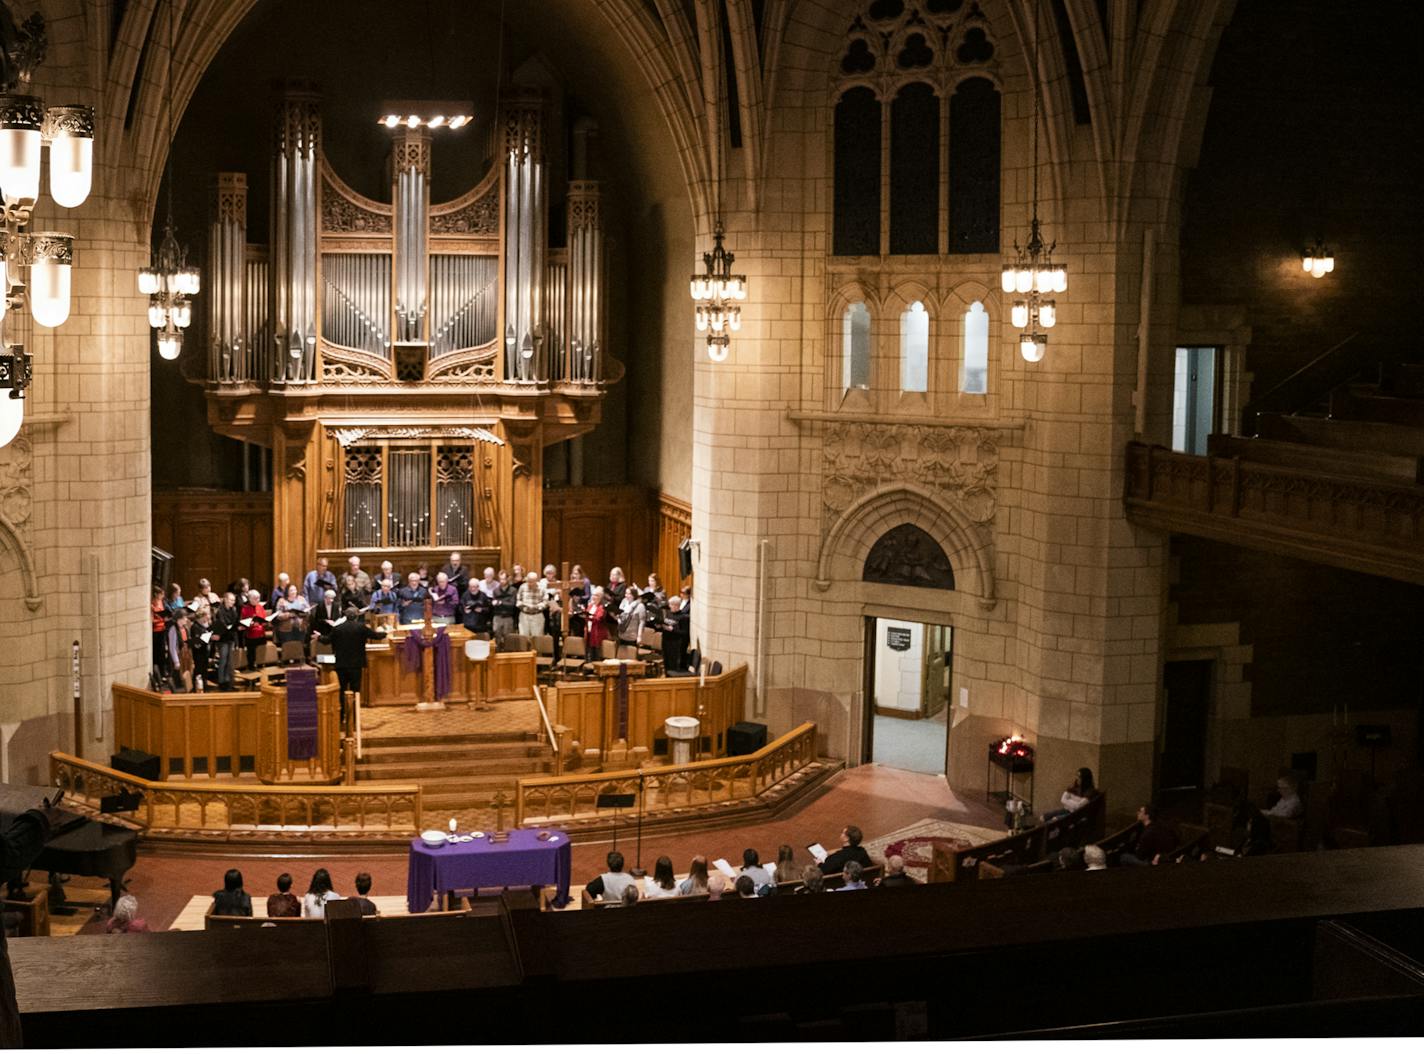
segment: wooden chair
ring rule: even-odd
[[[544,634],[533,637],[533,647],[536,654],[536,675],[542,678],[552,679],[555,665],[554,650],[554,641],[551,635]]]
[[[582,676],[587,673],[587,662],[586,639],[582,637],[571,636],[564,639],[562,657],[556,665],[557,672],[564,675],[575,675]]]
[[[600,655],[601,659],[606,660],[617,658],[617,640],[608,639],[600,643]]]
[[[504,643],[500,650],[506,652],[527,652],[533,650],[531,639],[527,636],[515,633],[505,635]]]
[[[661,659],[662,655],[662,633],[645,627],[641,632],[637,652],[637,657],[642,660]]]
[[[290,640],[282,643],[280,650],[280,661],[284,664],[305,662],[306,657],[303,642],[296,640]]]
[[[267,666],[278,665],[280,658],[277,647],[269,641],[262,643],[257,652],[257,666]]]

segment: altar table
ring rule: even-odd
[[[458,844],[445,844],[438,848],[431,848],[418,838],[411,841],[408,868],[408,908],[412,914],[426,911],[435,897],[451,890],[540,885],[556,886],[555,907],[562,907],[570,901],[571,845],[568,834],[561,830],[548,830],[549,840],[539,841],[541,831],[529,829],[510,830],[508,842],[492,843],[488,837]]]

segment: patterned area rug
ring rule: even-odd
[[[936,819],[925,819],[909,826],[864,842],[864,846],[874,859],[881,860],[893,855],[899,855],[904,859],[906,872],[921,882],[926,881],[934,847],[937,842],[949,849],[956,850],[987,843],[1003,837],[1002,831]]]

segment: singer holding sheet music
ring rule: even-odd
[[[268,613],[263,604],[260,592],[254,589],[248,593],[247,598],[240,611],[239,625],[243,628],[243,637],[247,655],[247,667],[250,671],[256,667],[258,650],[265,641]]]

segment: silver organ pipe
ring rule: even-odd
[[[273,178],[272,295],[273,338],[269,346],[271,378],[275,381],[311,381],[315,379],[316,225],[315,196],[315,174],[320,126],[317,96],[304,92],[290,92],[285,96],[278,116]]]
[[[225,172],[217,174],[213,187],[214,193],[209,236],[209,294],[205,299],[208,312],[209,349],[208,376],[212,381],[227,382],[246,378],[239,360],[243,334],[243,293],[246,244],[246,177],[240,173]]]
[[[515,97],[509,102],[504,121],[506,169],[506,287],[505,378],[529,383],[547,373],[539,361],[543,319],[544,246],[546,242],[543,221],[544,206],[543,161],[540,134],[540,105],[537,97]]]
[[[546,293],[547,315],[545,348],[550,380],[568,380],[567,334],[568,330],[568,264],[566,260],[549,262],[546,277]]]
[[[569,380],[580,383],[593,383],[599,378],[602,335],[601,317],[603,256],[599,184],[595,181],[580,180],[570,183],[567,205],[569,238],[569,282],[571,289],[572,316],[569,337]]]
[[[390,341],[386,328],[390,315],[391,277],[391,256],[384,253],[324,253],[321,270],[324,294],[322,308],[322,335],[330,344],[386,356]]]
[[[428,204],[429,136],[423,130],[404,130],[393,144],[396,173],[395,201],[396,231],[396,287],[397,339],[404,341],[420,341],[426,339],[425,320],[428,310],[426,275],[428,250],[427,227]]]
[[[259,252],[250,250],[246,255],[244,289],[245,312],[240,352],[241,372],[233,380],[253,380],[269,376],[267,365],[271,343],[269,319],[270,276],[270,264],[267,258]]]
[[[430,345],[432,358],[453,352],[484,346],[495,339],[498,267],[497,257],[471,255],[433,254],[430,258]]]

